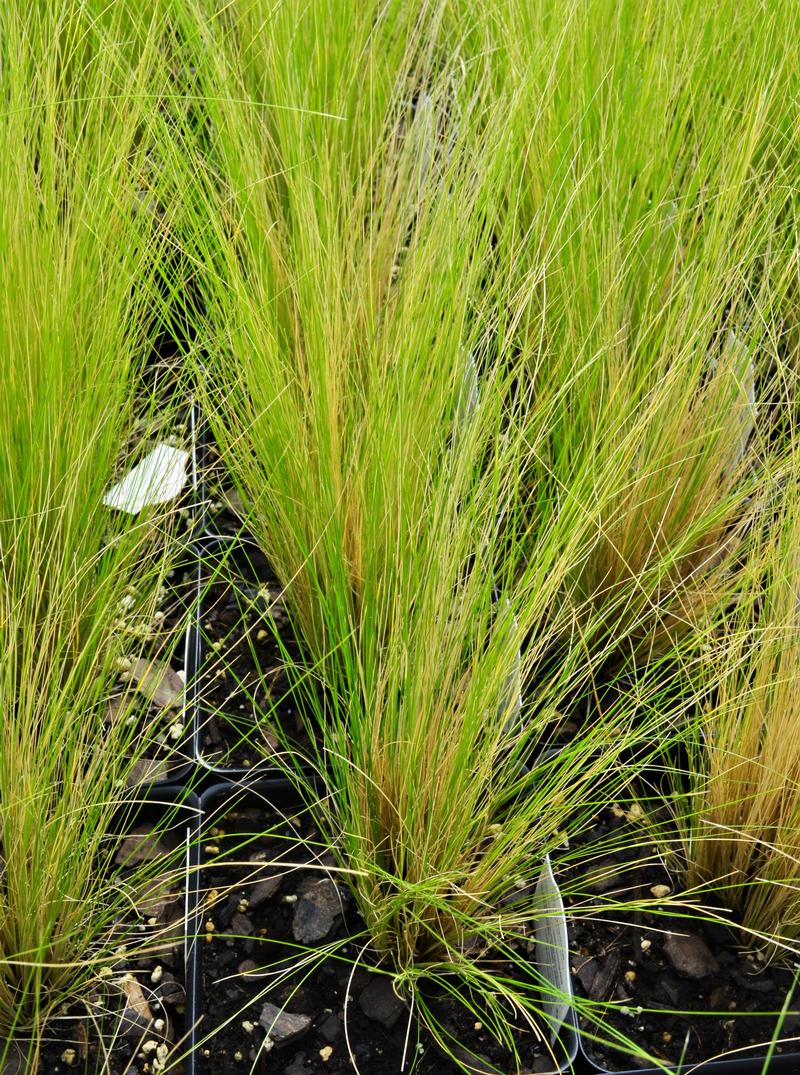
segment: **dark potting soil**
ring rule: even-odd
[[[765,964],[756,954],[743,950],[730,926],[688,911],[684,916],[656,902],[673,892],[681,893],[674,879],[657,859],[654,848],[639,847],[640,831],[630,813],[615,805],[599,813],[589,839],[602,841],[615,834],[620,843],[587,868],[557,871],[568,912],[580,891],[580,914],[569,919],[572,974],[576,993],[597,1002],[614,1002],[603,1013],[604,1023],[637,1043],[660,1061],[695,1063],[756,1045],[751,1055],[765,1052],[795,976],[788,967],[775,963]],[[652,1066],[624,1052],[583,1039],[590,1058],[611,1070],[638,1069]],[[611,901],[635,898],[655,899],[653,910],[623,911],[603,908]],[[781,1038],[788,1039],[800,1033],[800,1012],[794,1004],[782,1023]],[[777,1046],[776,1053],[800,1051],[800,1042],[788,1040]]]
[[[188,557],[169,572],[158,596],[155,616],[151,620],[136,614],[137,595],[130,594],[130,606],[121,608],[118,628],[131,635],[136,653],[142,652],[141,641],[146,643],[138,664],[132,659],[125,660],[107,707],[106,721],[109,725],[116,720],[135,720],[146,742],[129,782],[131,786],[141,783],[161,783],[170,779],[191,760],[190,740],[191,716],[187,710],[185,684],[187,675],[185,633],[195,599],[197,572],[195,558]]]
[[[187,1032],[184,954],[185,920],[185,878],[180,868],[184,860],[185,820],[176,819],[166,831],[153,835],[153,821],[136,823],[119,843],[115,859],[118,864],[127,858],[132,864],[118,873],[123,885],[130,879],[136,858],[153,861],[162,854],[171,852],[169,873],[151,879],[138,898],[130,886],[131,910],[115,927],[119,937],[119,959],[82,1000],[60,1010],[45,1028],[37,1075],[59,1075],[69,1073],[113,1075],[154,1075],[168,1067],[178,1075],[184,1070],[182,1042]],[[3,1075],[28,1075],[26,1067],[3,1069]],[[139,954],[146,944],[147,954]]]
[[[302,812],[284,818],[265,805],[228,811],[209,832],[203,850],[208,863],[200,882],[205,895],[200,946],[202,977],[200,1044],[197,1054],[199,1075],[224,1075],[240,1069],[264,1075],[353,1075],[352,1055],[361,1075],[389,1075],[412,1069],[420,1075],[456,1075],[460,1070],[410,1017],[407,1005],[395,995],[388,975],[375,972],[364,938],[364,925],[344,884],[336,880],[331,853],[320,846],[314,827]],[[472,1055],[476,1071],[511,1071],[514,1065],[476,1019],[448,997],[430,998],[442,1022]],[[529,1033],[515,1032],[525,1072],[553,1071],[547,1050]],[[271,833],[244,841],[238,835],[268,829]],[[497,1066],[481,1069],[480,1060]]]
[[[275,757],[285,739],[298,751],[307,755],[309,740],[294,704],[286,668],[286,653],[294,660],[299,656],[281,599],[281,588],[265,556],[253,545],[207,545],[206,577],[203,582],[199,617],[201,645],[200,668],[197,690],[200,720],[200,744],[204,760],[213,766],[246,769]],[[212,572],[218,559],[222,567],[216,575]]]

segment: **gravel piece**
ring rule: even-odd
[[[289,1013],[267,1002],[262,1008],[259,1019],[261,1024],[267,1032],[269,1038],[278,1046],[287,1044],[303,1036],[310,1028],[312,1021],[311,1016]]]
[[[254,928],[252,921],[248,916],[240,912],[238,912],[232,916],[230,933],[242,936],[248,936],[253,934]]]
[[[336,884],[328,878],[323,878],[312,886],[301,896],[296,905],[293,918],[292,929],[295,940],[302,944],[313,944],[326,938],[333,928],[341,914],[341,900]]]
[[[118,865],[132,866],[145,861],[152,861],[161,856],[169,853],[169,848],[159,840],[158,833],[154,832],[151,825],[140,825],[133,829],[129,835],[123,840],[115,856],[114,862]]]
[[[274,875],[256,883],[253,887],[247,889],[247,897],[251,908],[257,907],[273,896],[281,887],[282,875]]]
[[[395,994],[389,978],[382,976],[376,976],[362,992],[359,998],[359,1005],[364,1014],[383,1025],[386,1029],[390,1029],[406,1009],[405,1003]]]
[[[664,954],[675,971],[683,977],[696,980],[714,973],[719,969],[718,961],[701,937],[694,934],[670,933],[663,945]]]

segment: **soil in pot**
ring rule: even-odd
[[[239,1070],[275,1075],[386,1075],[412,1069],[422,1075],[452,1075],[461,1070],[439,1050],[428,1033],[410,1018],[408,1006],[394,994],[389,975],[374,972],[365,943],[364,926],[345,885],[336,878],[331,852],[321,845],[314,824],[288,792],[279,797],[271,791],[269,799],[282,798],[281,810],[251,800],[217,812],[201,848],[209,863],[202,874],[202,933],[198,949],[202,972],[200,1044],[196,1058],[200,1075],[222,1075]],[[513,1064],[478,1021],[448,997],[430,997],[438,1016],[472,1055],[477,1071],[511,1072]],[[555,1069],[546,1047],[531,1032],[516,1034],[525,1072],[547,1072]],[[251,838],[248,834],[269,829],[269,834]],[[316,958],[327,949],[327,958]]]
[[[286,739],[303,755],[308,754],[309,740],[292,698],[286,663],[299,657],[281,597],[281,588],[264,554],[254,545],[205,542],[203,547],[204,565],[199,613],[199,671],[197,685],[199,721],[199,748],[204,762],[214,767],[246,769],[274,758]]]
[[[737,1057],[763,1054],[776,1029],[776,1014],[781,1011],[795,976],[790,968],[778,963],[766,964],[755,953],[744,951],[730,926],[691,914],[676,918],[675,908],[659,907],[658,900],[680,891],[666,867],[658,861],[655,847],[640,846],[641,832],[632,813],[614,805],[598,813],[586,843],[615,837],[615,850],[606,852],[590,865],[556,871],[564,895],[570,928],[571,969],[576,993],[594,1001],[613,1003],[602,1013],[606,1025],[625,1035],[662,1062],[694,1064],[738,1049]],[[616,1048],[605,1047],[584,1037],[583,1046],[592,1060],[611,1071],[648,1068],[652,1065]],[[655,900],[654,908],[634,911],[604,910],[610,901],[635,898]],[[800,1032],[800,1012],[794,1004],[782,1024],[781,1037],[789,1040]],[[776,1054],[800,1052],[800,1038],[777,1045]],[[570,917],[570,904],[575,904],[574,892],[580,892],[580,916]]]
[[[154,795],[166,802],[176,799],[187,800],[187,807],[175,809],[154,803],[143,806],[125,836],[120,837],[115,855],[116,864],[129,863],[118,872],[117,881],[126,886],[130,899],[127,913],[114,924],[119,938],[118,959],[109,972],[98,974],[95,984],[84,997],[59,1009],[45,1027],[36,1075],[90,1075],[156,1075],[167,1068],[178,1075],[186,1070],[187,1001],[185,976],[186,848],[196,828],[196,798],[167,789]],[[131,883],[137,864],[158,859],[167,854],[168,870],[153,875],[139,891]],[[23,1045],[10,1056],[2,1075],[30,1075],[22,1060],[27,1046]],[[166,808],[170,817],[167,824],[162,819]]]
[[[123,657],[120,672],[107,706],[105,722],[109,726],[122,719],[137,724],[146,743],[129,779],[130,786],[176,780],[191,760],[190,742],[193,717],[186,695],[187,663],[186,631],[196,596],[197,564],[195,555],[187,555],[169,573],[157,596],[157,607],[153,618],[136,614],[139,595],[131,593],[119,611],[118,627],[124,638],[128,635],[140,656]],[[142,653],[141,640],[146,643]]]

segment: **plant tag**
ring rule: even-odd
[[[536,888],[536,896],[540,907],[534,925],[537,969],[552,987],[551,995],[544,998],[542,1004],[543,1012],[552,1032],[550,1041],[554,1041],[566,1019],[572,995],[572,989],[569,966],[567,927],[562,898],[554,877],[549,859],[546,855]]]
[[[186,466],[190,455],[187,451],[158,443],[155,448],[110,489],[103,499],[104,506],[135,514],[147,507],[167,502],[177,497],[183,490],[187,481]]]
[[[465,364],[462,378],[456,394],[454,419],[456,428],[460,431],[465,427],[474,413],[479,401],[479,385],[477,369],[474,360],[471,355],[465,354]]]

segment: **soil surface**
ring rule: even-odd
[[[166,1066],[178,1075],[184,1070],[181,1042],[187,1032],[184,957],[184,876],[180,867],[184,857],[186,815],[177,818],[167,830],[154,834],[151,807],[146,809],[117,847],[115,863],[130,862],[119,873],[120,880],[130,882],[134,868],[141,861],[155,862],[162,854],[171,853],[164,873],[156,871],[138,893],[131,887],[132,912],[114,925],[120,940],[119,958],[107,976],[99,976],[84,1000],[60,1010],[46,1027],[37,1075],[59,1075],[102,1072],[106,1075],[155,1075]],[[23,1075],[26,1066],[16,1067],[12,1059],[2,1071],[3,1075]],[[147,944],[147,954],[131,956]]]
[[[155,616],[151,618],[138,614],[139,595],[131,594],[129,606],[120,609],[119,629],[132,637],[131,656],[125,659],[107,707],[107,725],[119,720],[137,721],[147,742],[129,782],[132,786],[139,783],[161,783],[175,778],[177,772],[191,760],[192,713],[186,702],[185,685],[187,672],[185,634],[191,610],[196,599],[197,571],[195,558],[189,556],[170,571],[157,597]]]
[[[407,1004],[395,995],[389,975],[380,973],[379,963],[364,944],[364,925],[345,886],[334,877],[332,855],[321,846],[307,813],[277,814],[266,804],[225,812],[208,834],[203,848],[208,864],[201,881],[205,897],[201,943],[204,1024],[198,1054],[199,1075],[223,1075],[238,1070],[275,1075],[353,1075],[352,1054],[361,1075],[388,1075],[412,1068],[420,1075],[454,1075],[459,1070],[409,1015]],[[474,1017],[448,998],[431,998],[440,1020],[475,1057],[475,1071],[507,1073],[514,1064]],[[515,1032],[525,1072],[552,1071],[553,1064],[533,1034]],[[245,839],[238,835],[267,829],[270,834]]]
[[[681,910],[658,903],[672,893],[681,894],[677,883],[653,853],[653,847],[637,847],[641,834],[634,817],[616,805],[599,813],[589,840],[617,837],[617,848],[588,865],[556,871],[569,912],[572,904],[576,916],[570,919],[571,966],[576,994],[597,1001],[614,1003],[602,1013],[606,1027],[626,1035],[660,1061],[673,1063],[683,1056],[688,1063],[697,1063],[730,1051],[756,1046],[750,1055],[764,1053],[793,980],[792,970],[777,963],[767,964],[756,954],[743,950],[731,926],[690,911],[678,918]],[[583,1044],[592,1059],[611,1070],[640,1069],[651,1066],[645,1061],[585,1039]],[[627,911],[610,908],[609,904],[635,897],[653,900],[652,910]],[[789,1039],[800,1033],[800,1012],[793,1007],[783,1023],[781,1037]],[[778,1052],[800,1052],[800,1038],[778,1046]]]
[[[220,768],[250,768],[273,759],[287,741],[296,750],[307,754],[309,741],[293,703],[285,659],[296,660],[299,656],[282,603],[280,586],[265,556],[253,544],[208,543],[199,614],[200,644],[198,691],[201,754],[207,763]]]

